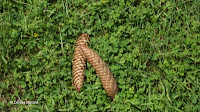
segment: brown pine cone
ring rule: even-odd
[[[88,34],[86,33],[82,34],[81,34],[77,40],[75,46],[74,54],[73,59],[73,65],[72,69],[73,79],[74,84],[77,90],[80,91],[82,86],[84,83],[84,78],[85,76],[84,71],[86,67],[86,59],[82,52],[80,48],[80,44],[82,46],[88,46],[90,38]]]
[[[91,49],[86,46],[80,46],[81,49],[84,55],[92,66],[93,66],[96,72],[100,77],[100,79],[105,90],[109,97],[110,96],[113,100],[115,96],[115,94],[119,93],[118,92],[118,87],[116,81],[113,76],[113,75],[110,70],[107,66],[106,64],[98,54],[97,54]]]

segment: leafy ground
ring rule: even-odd
[[[195,112],[200,111],[200,27],[200,0],[149,0],[117,0],[113,1],[105,0],[46,0],[0,0],[0,97],[0,111],[31,111],[35,110],[42,111],[176,111]],[[91,35],[90,47],[96,51],[107,63],[116,78],[120,91],[113,101],[108,97],[100,82],[99,78],[89,63],[87,67],[85,83],[82,90],[79,94],[72,85],[72,62],[74,45],[78,35],[85,32]],[[10,104],[10,101],[39,101],[37,105]]]

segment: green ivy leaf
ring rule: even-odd
[[[38,60],[37,58],[32,58],[30,62],[30,65],[34,65],[33,66],[37,65],[39,61]]]
[[[195,94],[193,94],[190,98],[193,104],[197,103],[197,98],[198,100],[199,96]]]
[[[152,60],[157,60],[158,58],[158,54],[156,53],[154,53],[152,57]]]
[[[26,82],[25,81],[21,81],[21,87],[24,88],[26,87]]]

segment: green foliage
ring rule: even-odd
[[[131,1],[123,0],[104,0],[100,1],[92,0],[51,0],[0,0],[0,72],[1,76],[0,81],[0,111],[84,111],[178,111],[195,112],[200,111],[200,93],[199,89],[200,85],[200,24],[199,20],[200,15],[199,0],[179,0],[175,1],[171,0],[135,0]],[[90,64],[87,64],[86,77],[83,89],[78,93],[72,85],[72,62],[74,46],[76,40],[79,34],[86,32],[91,35],[90,47],[98,53],[108,65],[116,78],[120,91],[113,101],[107,96],[98,77]],[[34,105],[12,104],[9,101],[38,101],[39,104]]]

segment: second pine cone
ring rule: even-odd
[[[86,46],[82,46],[82,44],[80,47],[84,55],[87,59],[89,63],[93,66],[96,72],[100,77],[100,79],[105,90],[109,97],[110,96],[113,100],[115,96],[118,92],[118,87],[116,81],[113,76],[113,75],[110,70],[107,66],[106,64],[99,55],[94,52],[94,51]]]

